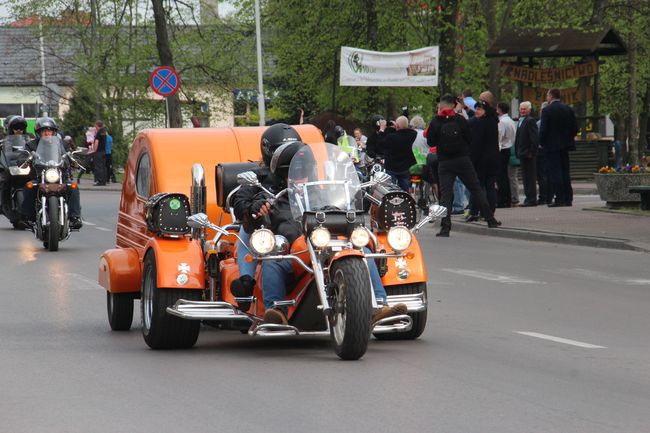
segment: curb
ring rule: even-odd
[[[122,183],[116,183],[108,184],[105,186],[97,186],[90,184],[78,184],[80,191],[93,191],[116,192],[122,192]]]
[[[514,227],[491,229],[484,225],[476,223],[472,223],[458,222],[454,221],[452,227],[452,232],[454,231],[489,236],[522,240],[547,242],[552,243],[591,247],[643,252],[650,252],[650,245],[632,241],[628,239],[583,235],[535,230]]]

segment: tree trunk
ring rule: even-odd
[[[367,45],[370,50],[377,50],[377,34],[378,20],[376,6],[376,0],[366,0],[365,5],[367,26],[366,39]],[[377,113],[379,105],[378,96],[378,87],[372,86],[367,88],[367,114],[369,117],[373,115],[373,113]]]
[[[152,0],[155,23],[156,37],[156,43],[161,65],[174,68],[173,58],[169,42],[165,12],[163,6],[162,0]],[[182,127],[182,120],[180,103],[180,99],[177,92],[175,95],[167,98],[168,107],[169,125],[172,128],[178,128]]]
[[[487,26],[488,46],[491,46],[497,38],[497,33],[496,0],[483,0],[483,7]],[[489,90],[494,94],[494,105],[500,100],[500,58],[491,58],[489,62]],[[501,22],[506,23],[505,19]]]
[[[629,75],[628,98],[629,102],[628,115],[628,137],[627,137],[629,152],[629,164],[636,164],[640,161],[639,145],[639,128],[638,119],[639,121],[637,102],[637,68],[636,68],[638,44],[636,33],[632,31],[629,35],[628,44],[628,67]]]
[[[648,83],[646,87],[646,91],[643,100],[643,104],[642,111],[639,117],[640,128],[639,129],[639,144],[640,152],[643,153],[650,145],[648,141],[648,125],[650,106],[650,83]]]
[[[441,95],[452,93],[452,83],[454,74],[456,54],[456,21],[458,14],[459,4],[459,0],[450,0],[445,10],[444,21],[444,30],[441,35],[440,39],[439,80],[439,90]]]
[[[593,0],[593,6],[592,15],[589,22],[593,25],[601,25],[603,21],[604,17],[605,10],[609,0]]]

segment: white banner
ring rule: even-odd
[[[439,46],[433,46],[411,51],[390,53],[371,51],[349,47],[341,47],[340,76],[340,86],[390,86],[401,87],[438,86]]]

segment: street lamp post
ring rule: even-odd
[[[258,76],[258,99],[259,121],[260,126],[265,126],[265,103],[263,87],[262,64],[261,30],[260,21],[260,13],[259,0],[255,0],[255,9],[256,31],[257,64]]]

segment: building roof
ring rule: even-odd
[[[40,41],[37,27],[18,27],[0,26],[0,86],[38,86],[42,84],[41,52]],[[74,58],[74,44],[65,44],[44,40],[43,47],[45,54],[45,63],[46,83],[64,86],[70,86],[76,81],[74,77],[74,68],[65,60]]]
[[[627,50],[623,41],[611,27],[590,30],[568,29],[509,29],[503,32],[486,52],[486,57],[557,57],[590,56],[596,55],[603,56],[627,54]]]

